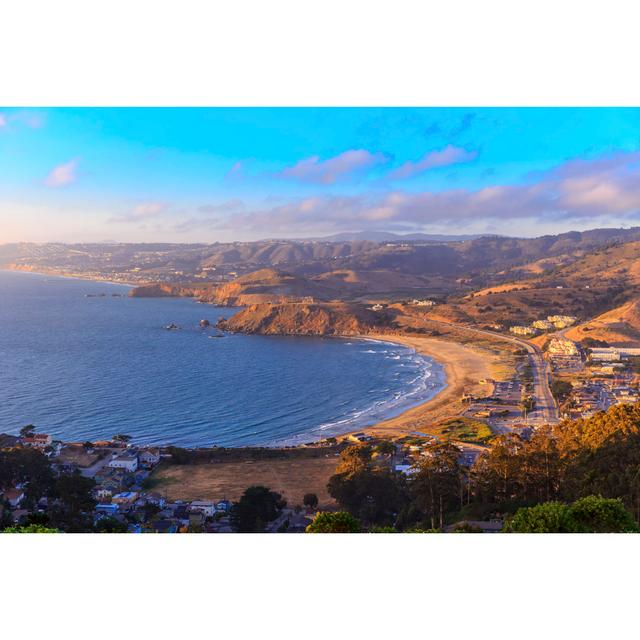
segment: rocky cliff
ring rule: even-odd
[[[278,335],[358,335],[383,330],[388,321],[385,316],[359,306],[336,302],[312,304],[300,303],[274,304],[258,304],[247,307],[228,319],[218,323],[218,327],[224,330],[235,332]]]

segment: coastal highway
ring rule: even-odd
[[[529,424],[554,424],[559,421],[557,405],[549,386],[550,373],[548,364],[544,359],[541,351],[537,346],[519,338],[483,329],[437,320],[429,320],[429,323],[466,331],[512,343],[527,351],[532,372],[533,384],[533,394],[535,401],[535,408],[526,419]]]

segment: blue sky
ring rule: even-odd
[[[248,240],[269,237],[305,237],[368,229],[408,232],[460,233],[485,232],[530,236],[600,226],[630,226],[640,223],[640,109],[526,108],[406,108],[272,108],[0,109],[0,241],[207,241]]]

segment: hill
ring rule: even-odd
[[[611,346],[631,346],[636,347],[640,345],[640,300],[636,299],[604,313],[588,321],[570,329],[565,334],[570,340],[581,341],[587,338],[606,341]]]

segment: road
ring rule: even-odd
[[[528,416],[527,423],[534,425],[541,424],[554,424],[559,421],[557,405],[549,386],[550,375],[549,366],[543,357],[541,350],[535,345],[516,337],[478,328],[436,320],[429,320],[429,322],[452,328],[465,330],[474,333],[509,342],[527,350],[529,361],[531,366],[533,382],[533,394],[535,401],[535,409]]]

